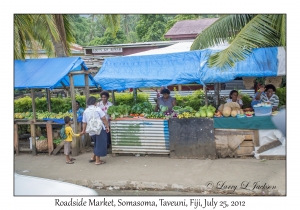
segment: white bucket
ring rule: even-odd
[[[29,138],[30,142],[30,149],[32,149],[32,137]],[[40,137],[36,137],[36,140],[40,139],[38,138]]]

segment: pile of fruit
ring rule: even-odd
[[[46,111],[47,112],[37,112],[36,114],[36,118],[41,120],[42,119],[47,118],[58,119],[62,119],[67,116],[69,116],[71,118],[73,117],[73,113],[66,112],[64,113],[61,112],[57,113],[50,112]],[[15,113],[14,116],[15,119],[33,119],[33,112],[28,112],[24,113]]]
[[[218,111],[220,111],[224,117],[230,117],[228,116],[241,118],[245,117],[245,115],[243,109],[241,109],[239,104],[236,102],[228,102],[228,103],[223,104],[219,106]]]
[[[254,113],[253,111],[248,111],[244,112],[247,117],[252,117]]]
[[[14,118],[17,119],[32,119],[33,117],[33,113],[31,112],[25,112],[21,113],[14,113]]]

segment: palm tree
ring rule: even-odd
[[[25,59],[25,55],[28,48],[34,52],[34,57],[38,57],[38,53],[37,53],[39,49],[45,49],[48,57],[64,57],[70,55],[70,49],[71,43],[74,43],[75,39],[72,30],[71,22],[72,22],[70,15],[41,15],[29,14],[25,15],[19,14],[14,15],[14,59]]]
[[[236,62],[243,60],[248,57],[255,48],[269,47],[282,46],[286,47],[286,15],[278,14],[239,14],[233,15],[228,14],[220,16],[220,18],[201,33],[198,36],[193,43],[190,49],[193,50],[198,50],[203,49],[228,42],[230,45],[225,49],[211,56],[208,61],[209,67],[217,67],[221,69],[227,69],[234,66]]]
[[[104,19],[107,26],[107,27],[111,29],[112,35],[114,39],[116,36],[116,34],[120,27],[120,19],[121,19],[119,14],[111,14],[109,15],[104,15]]]
[[[14,58],[17,59],[25,59],[25,55],[27,50],[30,49],[35,53],[34,55],[36,58],[39,47],[42,46],[47,49],[48,54],[49,53],[50,55],[52,50],[53,52],[53,46],[51,40],[44,37],[44,31],[41,31],[41,33],[37,33],[37,31],[34,27],[36,21],[35,16],[31,15],[27,15],[17,14],[18,15],[14,15]]]
[[[75,43],[74,33],[73,33],[71,16],[67,15],[56,14],[54,15],[53,15],[55,23],[56,26],[59,34],[60,39],[55,39],[55,38],[52,33],[50,33],[53,43],[55,51],[56,57],[63,57],[70,56],[71,52],[70,48],[72,43]]]

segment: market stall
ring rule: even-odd
[[[231,81],[237,77],[273,77],[285,75],[285,50],[281,47],[274,47],[270,48],[259,48],[254,50],[250,57],[245,60],[239,62],[232,68],[226,71],[215,68],[209,68],[207,64],[209,56],[221,49],[210,49],[162,54],[108,58],[104,62],[102,67],[94,78],[104,90],[124,90],[128,88],[155,87],[165,86],[177,84],[185,84],[195,82],[204,85],[208,83],[225,82]],[[231,117],[227,119],[209,119],[211,121],[210,128],[205,128],[206,124],[201,124],[196,120],[200,130],[206,129],[211,131],[211,135],[202,135],[201,132],[194,135],[185,135],[187,138],[176,138],[186,132],[178,133],[178,129],[171,129],[171,122],[176,122],[171,119],[169,121],[169,135],[170,153],[177,157],[206,157],[215,158],[217,152],[221,158],[224,150],[220,149],[216,144],[219,140],[213,142],[213,136],[228,136],[243,136],[235,138],[239,139],[237,143],[230,140],[229,141],[235,144],[234,149],[242,147],[251,147],[251,149],[258,145],[259,139],[257,131],[259,126],[267,126],[266,119],[253,117],[252,119],[247,118],[243,120],[244,127],[235,128],[234,124],[241,124],[236,118]],[[190,116],[192,119],[186,119],[185,125],[191,121],[195,121],[196,115],[193,114],[199,110],[194,110]],[[237,151],[241,155],[247,155],[251,153],[249,148]],[[192,153],[197,150],[185,149],[180,150],[180,146],[183,148],[193,148],[199,146],[200,148],[196,153]],[[229,125],[227,128],[213,127],[219,124]],[[174,149],[177,144],[178,155],[174,154]],[[111,132],[118,133],[113,126]],[[275,128],[272,124],[268,128]],[[232,122],[234,126],[229,126]],[[176,131],[176,135],[172,134]]]
[[[61,58],[36,59],[16,60],[14,62],[14,89],[31,89],[32,107],[32,115],[30,120],[22,120],[16,119],[14,129],[14,140],[15,150],[18,155],[20,147],[19,146],[18,125],[25,124],[30,124],[30,129],[32,144],[32,154],[36,156],[36,125],[46,125],[47,131],[47,142],[49,155],[53,150],[53,143],[52,126],[55,125],[62,124],[61,119],[57,123],[55,119],[44,118],[38,121],[37,118],[34,89],[44,89],[51,90],[55,88],[67,88],[71,95],[72,111],[72,117],[74,122],[78,122],[76,111],[75,92],[74,87],[84,87],[87,98],[89,95],[89,86],[98,87],[97,83],[94,80],[84,62],[80,57],[65,57]],[[78,155],[80,145],[78,140],[74,137],[72,144],[72,155]],[[81,126],[77,123],[74,123],[74,130],[79,131]],[[47,102],[49,109],[50,107],[50,98]],[[26,118],[26,116],[22,114],[22,118]]]

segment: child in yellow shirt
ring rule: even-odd
[[[76,158],[70,158],[69,153],[70,155],[71,150],[71,146],[72,138],[73,136],[77,137],[83,135],[83,132],[82,132],[79,134],[75,134],[73,131],[73,130],[70,125],[71,123],[69,115],[64,118],[65,124],[65,133],[67,137],[64,141],[65,141],[64,146],[64,153],[66,156],[66,163],[69,164],[73,164],[75,159]]]

